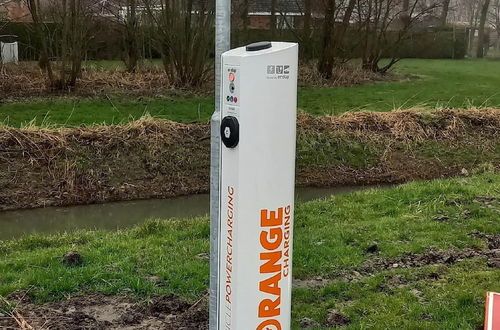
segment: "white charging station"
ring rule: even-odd
[[[226,52],[222,56],[220,176],[220,201],[218,275],[218,329],[264,329],[269,330],[290,329],[291,305],[293,224],[295,169],[298,50],[298,44],[277,42],[261,42]]]

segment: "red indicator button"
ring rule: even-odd
[[[229,76],[229,80],[230,82],[234,82],[235,78],[235,74],[234,73],[230,73]]]
[[[238,98],[236,97],[234,97],[234,103],[237,103],[238,102]]]

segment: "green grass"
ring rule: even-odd
[[[374,328],[423,329],[476,329],[481,325],[484,295],[487,290],[500,291],[500,270],[488,268],[484,259],[470,259],[451,265],[437,265],[406,269],[384,270],[356,281],[347,281],[338,276],[358,267],[372,257],[364,250],[376,242],[380,248],[379,257],[386,258],[400,256],[408,252],[421,253],[432,247],[441,250],[459,250],[468,247],[486,248],[484,242],[467,234],[475,229],[488,234],[500,234],[500,174],[482,174],[474,177],[409,183],[392,189],[372,190],[334,197],[298,205],[296,209],[294,274],[296,278],[307,279],[319,276],[330,279],[326,286],[319,288],[294,288],[293,317],[296,329],[301,318],[309,317],[326,327],[327,310],[335,309],[347,316],[351,322],[348,327],[354,329]],[[177,221],[151,221],[132,230],[117,232],[81,232],[50,236],[32,236],[13,241],[0,242],[0,295],[7,295],[15,290],[29,290],[29,295],[38,302],[60,299],[70,292],[103,292],[109,294],[123,293],[143,298],[153,294],[173,293],[194,301],[207,291],[209,262],[198,255],[208,252],[209,221],[203,218]],[[77,249],[83,255],[84,263],[80,268],[61,265],[60,258],[65,252]],[[487,205],[477,201],[478,196],[497,198]],[[404,285],[393,285],[390,280],[396,276],[404,279]],[[436,217],[448,216],[448,221],[436,221]],[[160,282],[147,280],[152,276],[160,277]],[[461,203],[448,203],[458,199]]]
[[[162,119],[174,120],[180,122],[203,122],[209,119],[214,110],[213,101],[207,98],[193,98],[189,99],[171,98],[156,99],[147,97],[135,98],[112,96],[108,99],[101,99],[97,98],[80,100],[74,99],[55,99],[47,101],[40,100],[27,103],[15,103],[0,105],[0,121],[7,125],[18,127],[32,123],[41,126],[52,125],[75,126],[97,124],[121,124],[138,119],[147,114]]]
[[[399,62],[395,68],[396,73],[415,75],[419,78],[398,82],[379,83],[349,88],[302,88],[299,93],[300,107],[310,113],[318,115],[331,114],[338,114],[348,111],[368,110],[373,111],[389,111],[395,109],[405,109],[415,107],[422,107],[437,108],[441,107],[452,108],[467,108],[472,106],[481,107],[487,106],[496,107],[500,106],[500,62],[491,60],[440,60],[406,59]]]
[[[299,88],[299,109],[315,115],[335,115],[350,111],[372,110],[377,111],[389,111],[400,108],[425,107],[433,108],[438,107],[460,108],[488,106],[500,108],[500,62],[491,60],[434,60],[406,59],[397,64],[395,72],[419,77],[396,82],[386,82],[347,88]],[[33,121],[37,124],[54,124],[71,126],[85,124],[104,123],[109,124],[126,122],[137,118],[146,113],[157,117],[181,122],[200,121],[208,121],[213,110],[213,101],[211,97],[175,98],[135,98],[128,96],[111,95],[109,99],[105,97],[99,98],[42,100],[0,104],[0,121],[13,126],[19,126]],[[92,67],[116,68],[122,66],[122,62],[112,61],[100,61],[86,64]]]

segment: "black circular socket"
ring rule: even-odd
[[[224,144],[227,148],[234,148],[238,145],[239,141],[239,123],[236,117],[230,116],[225,116],[222,121],[220,131],[221,139]]]

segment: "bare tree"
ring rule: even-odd
[[[239,13],[240,11],[241,29],[242,27],[243,31],[247,32],[250,24],[249,9],[249,0],[240,0],[240,8]]]
[[[321,75],[326,79],[332,79],[333,69],[339,50],[342,46],[347,31],[350,25],[351,18],[355,7],[358,0],[350,0],[346,1],[342,0],[325,0],[324,3],[325,16],[322,31],[322,38],[318,68]],[[340,23],[336,23],[339,19]]]
[[[123,37],[123,49],[124,53],[123,60],[127,69],[127,71],[132,73],[137,71],[139,62],[142,57],[140,41],[144,31],[142,24],[144,13],[144,8],[141,4],[141,0],[116,0],[114,1],[105,1],[102,10],[105,17],[108,18],[107,22],[110,26],[115,28]]]
[[[410,15],[410,0],[403,0],[402,3],[402,11],[400,16],[401,18],[402,24],[403,26],[407,26],[409,23],[411,18]]]
[[[496,39],[496,49],[500,51],[500,0],[494,0],[491,7],[490,14],[489,24],[492,26],[495,31],[497,36]]]
[[[0,10],[0,32],[8,26],[10,22],[9,16],[8,16],[7,12]],[[3,5],[2,1],[0,1],[0,6]],[[0,8],[1,10],[1,6]]]
[[[479,27],[478,41],[477,48],[477,53],[476,51],[477,58],[483,58],[485,54],[485,27],[491,1],[489,0],[484,0],[483,4],[482,4],[480,20]]]
[[[478,27],[479,15],[480,10],[479,9],[481,3],[480,0],[463,0],[462,6],[464,7],[469,25],[468,51],[470,55],[473,50],[474,41],[476,32]]]
[[[126,14],[124,18],[123,24],[124,28],[124,46],[126,55],[125,60],[126,67],[128,72],[136,72],[140,55],[139,46],[139,39],[140,35],[138,14],[137,11],[138,9],[137,0],[126,0]]]
[[[304,0],[304,22],[303,31],[304,36],[309,37],[311,36],[312,20],[312,0]]]
[[[231,41],[232,45],[241,45],[241,36],[243,35],[245,36],[244,40],[247,41],[248,33],[248,29],[250,24],[249,9],[249,0],[233,0],[231,4],[233,10],[232,23],[232,35]]]
[[[440,18],[440,25],[444,27],[445,25],[446,27],[449,12],[450,4],[450,0],[443,0],[442,4],[442,8]]]
[[[40,58],[39,63],[41,68],[46,72],[50,89],[72,90],[76,85],[76,81],[81,76],[82,63],[89,41],[92,37],[90,33],[92,24],[97,16],[98,6],[98,0],[51,0],[43,4],[38,0],[26,0],[32,17],[34,29],[40,45]],[[56,33],[51,32],[45,23],[47,21],[54,22],[57,29]],[[51,57],[57,60],[52,62]],[[59,36],[55,41],[55,35]]]
[[[46,72],[49,82],[52,85],[54,81],[54,74],[52,69],[52,65],[49,60],[48,38],[49,32],[48,34],[47,28],[44,24],[44,20],[42,12],[42,7],[39,1],[33,0],[28,0],[27,4],[30,11],[32,17],[35,34],[38,40],[40,45],[39,53],[39,64],[40,68]]]
[[[271,2],[270,15],[271,13],[271,27],[270,25],[271,35],[273,39],[276,35],[277,19],[277,0],[270,0]]]
[[[398,51],[400,46],[407,36],[414,23],[418,22],[422,17],[436,9],[436,4],[428,4],[422,0],[410,0],[408,9],[406,6],[406,0],[401,1],[399,0],[359,0],[360,26],[360,35],[364,45],[363,47],[362,62],[363,68],[374,72],[385,73],[395,64],[399,61]],[[392,28],[397,19],[402,17],[402,13],[406,16],[407,20],[400,29],[396,30]],[[380,67],[379,64],[384,54],[390,54],[391,58],[387,65]]]
[[[334,59],[335,55],[333,49],[333,35],[335,22],[336,0],[325,0],[325,14],[323,26],[323,32],[321,49],[320,58],[318,66],[319,71],[325,79],[329,79],[332,77],[332,73],[334,64]]]
[[[145,0],[144,3],[150,19],[155,28],[154,40],[158,51],[162,54],[162,58],[165,70],[173,82],[180,86],[199,86],[204,83],[208,75],[209,69],[208,61],[213,42],[214,0]]]

